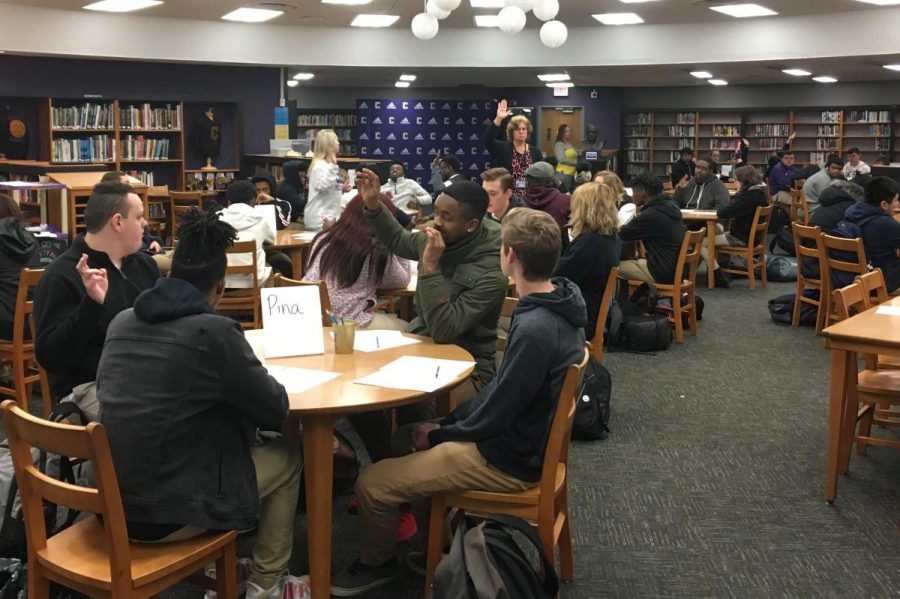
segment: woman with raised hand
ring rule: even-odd
[[[533,129],[532,125],[526,116],[519,115],[510,117],[507,100],[503,99],[498,104],[497,112],[493,122],[489,123],[483,138],[484,145],[494,159],[496,166],[505,168],[512,174],[517,195],[525,188],[525,171],[534,163],[543,160],[543,152],[527,143]],[[506,136],[509,141],[499,139],[501,130],[501,125],[507,118]]]

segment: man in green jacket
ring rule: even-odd
[[[407,327],[408,332],[431,337],[436,343],[452,343],[463,347],[475,358],[476,368],[470,379],[459,388],[458,396],[462,402],[470,398],[495,376],[494,356],[496,347],[498,321],[508,286],[508,278],[501,272],[499,263],[500,225],[485,218],[488,196],[481,186],[469,181],[459,181],[446,188],[436,199],[433,225],[418,232],[407,232],[382,206],[380,199],[380,184],[376,174],[365,169],[357,175],[357,187],[365,202],[365,215],[380,240],[397,256],[418,261],[418,279],[415,301],[418,314]],[[424,420],[434,416],[434,405],[430,402],[398,409],[397,425]],[[365,429],[372,429],[354,418],[354,424],[366,442]]]

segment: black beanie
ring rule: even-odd
[[[471,181],[466,180],[456,182],[444,188],[443,193],[447,195],[466,207],[470,214],[474,218],[481,219],[485,215],[488,204],[488,196],[482,186]]]
[[[236,203],[243,203],[250,204],[257,194],[254,184],[250,181],[246,180],[237,180],[230,184],[226,190],[225,197],[228,205]]]

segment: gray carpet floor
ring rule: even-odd
[[[871,447],[867,457],[852,455],[850,475],[840,477],[838,501],[829,508],[823,499],[827,425],[828,353],[811,330],[773,324],[767,313],[766,300],[793,289],[793,284],[771,284],[765,289],[749,292],[745,281],[736,281],[729,290],[702,290],[706,310],[697,335],[654,356],[611,353],[604,360],[613,377],[612,432],[607,441],[574,444],[570,453],[570,502],[575,543],[576,581],[565,585],[560,596],[570,599],[615,597],[900,597],[900,509],[900,451]],[[347,496],[335,498],[332,562],[335,569],[345,566],[355,555],[356,517],[346,513]],[[366,595],[371,599],[414,599],[422,596],[422,578],[407,572],[394,584]],[[292,572],[306,573],[308,559],[304,518],[298,518]],[[196,589],[182,585],[163,596],[188,599],[203,596]],[[239,552],[247,552],[252,539],[242,539]]]

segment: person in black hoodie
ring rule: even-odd
[[[864,186],[872,179],[869,175],[859,175],[852,181],[848,181],[841,178],[832,180],[819,195],[819,208],[812,212],[809,221],[809,226],[819,226],[823,233],[831,234],[839,221],[843,220],[846,210],[856,202],[865,200]]]
[[[672,200],[662,194],[662,187],[658,179],[650,174],[639,174],[632,179],[631,185],[635,204],[641,208],[641,212],[630,222],[622,227],[619,232],[619,238],[623,241],[630,242],[643,241],[648,257],[622,260],[619,267],[619,278],[671,284],[674,280],[678,258],[685,232],[685,228],[680,210]]]
[[[571,200],[572,212],[570,221],[573,240],[564,251],[553,273],[557,277],[566,277],[578,286],[585,301],[587,313],[586,336],[590,338],[594,337],[602,297],[610,270],[620,263],[621,244],[616,233],[618,228],[617,195],[611,187],[601,183],[588,183],[578,187],[573,193]]]
[[[288,416],[288,398],[284,387],[265,370],[248,343],[239,324],[214,312],[225,290],[226,250],[234,241],[238,233],[214,212],[191,212],[182,220],[170,275],[136,297],[133,309],[124,310],[111,321],[97,373],[98,397],[119,484],[129,538],[141,542],[161,542],[190,539],[211,530],[257,530],[246,597],[250,599],[280,597],[292,547],[301,465],[298,446],[282,440],[258,441],[257,427],[280,428]]]
[[[288,202],[291,207],[291,219],[295,221],[300,219],[303,213],[307,202],[306,181],[306,172],[309,165],[308,161],[293,161],[285,162],[282,167],[283,173],[283,182],[277,187],[274,196]]]
[[[283,199],[275,197],[276,182],[274,176],[271,172],[265,169],[258,169],[255,174],[251,177],[251,181],[256,189],[257,195],[253,203],[255,205],[261,205],[274,204],[276,209],[276,229],[279,230],[285,229],[291,221],[291,212],[292,208],[290,203]]]
[[[12,340],[15,311],[21,270],[27,267],[39,267],[37,252],[38,245],[33,235],[24,228],[18,203],[9,196],[0,194],[0,338],[7,341]],[[26,325],[26,336],[30,330]]]
[[[568,366],[584,359],[585,305],[577,287],[565,278],[550,278],[560,251],[560,230],[549,214],[518,207],[505,216],[502,225],[501,266],[504,274],[514,277],[520,299],[513,316],[503,361],[497,377],[475,396],[438,423],[418,424],[412,429],[398,429],[398,437],[405,432],[412,454],[378,462],[363,472],[357,486],[360,534],[359,559],[332,578],[331,595],[354,596],[390,582],[400,574],[395,539],[399,505],[412,501],[422,523],[428,504],[422,501],[437,493],[465,490],[520,491],[538,484],[551,422]]]
[[[900,235],[900,223],[893,219],[893,215],[900,210],[900,185],[889,177],[874,177],[865,188],[865,200],[854,204],[845,211],[844,220],[857,226],[861,229],[866,255],[873,268],[881,268],[888,292],[894,295],[900,293]]]
[[[756,210],[759,206],[766,206],[768,202],[763,181],[762,175],[756,167],[749,165],[738,168],[735,172],[735,178],[741,186],[740,190],[728,205],[718,209],[717,214],[719,220],[732,219],[730,232],[724,233],[728,245],[737,246],[747,246]]]

